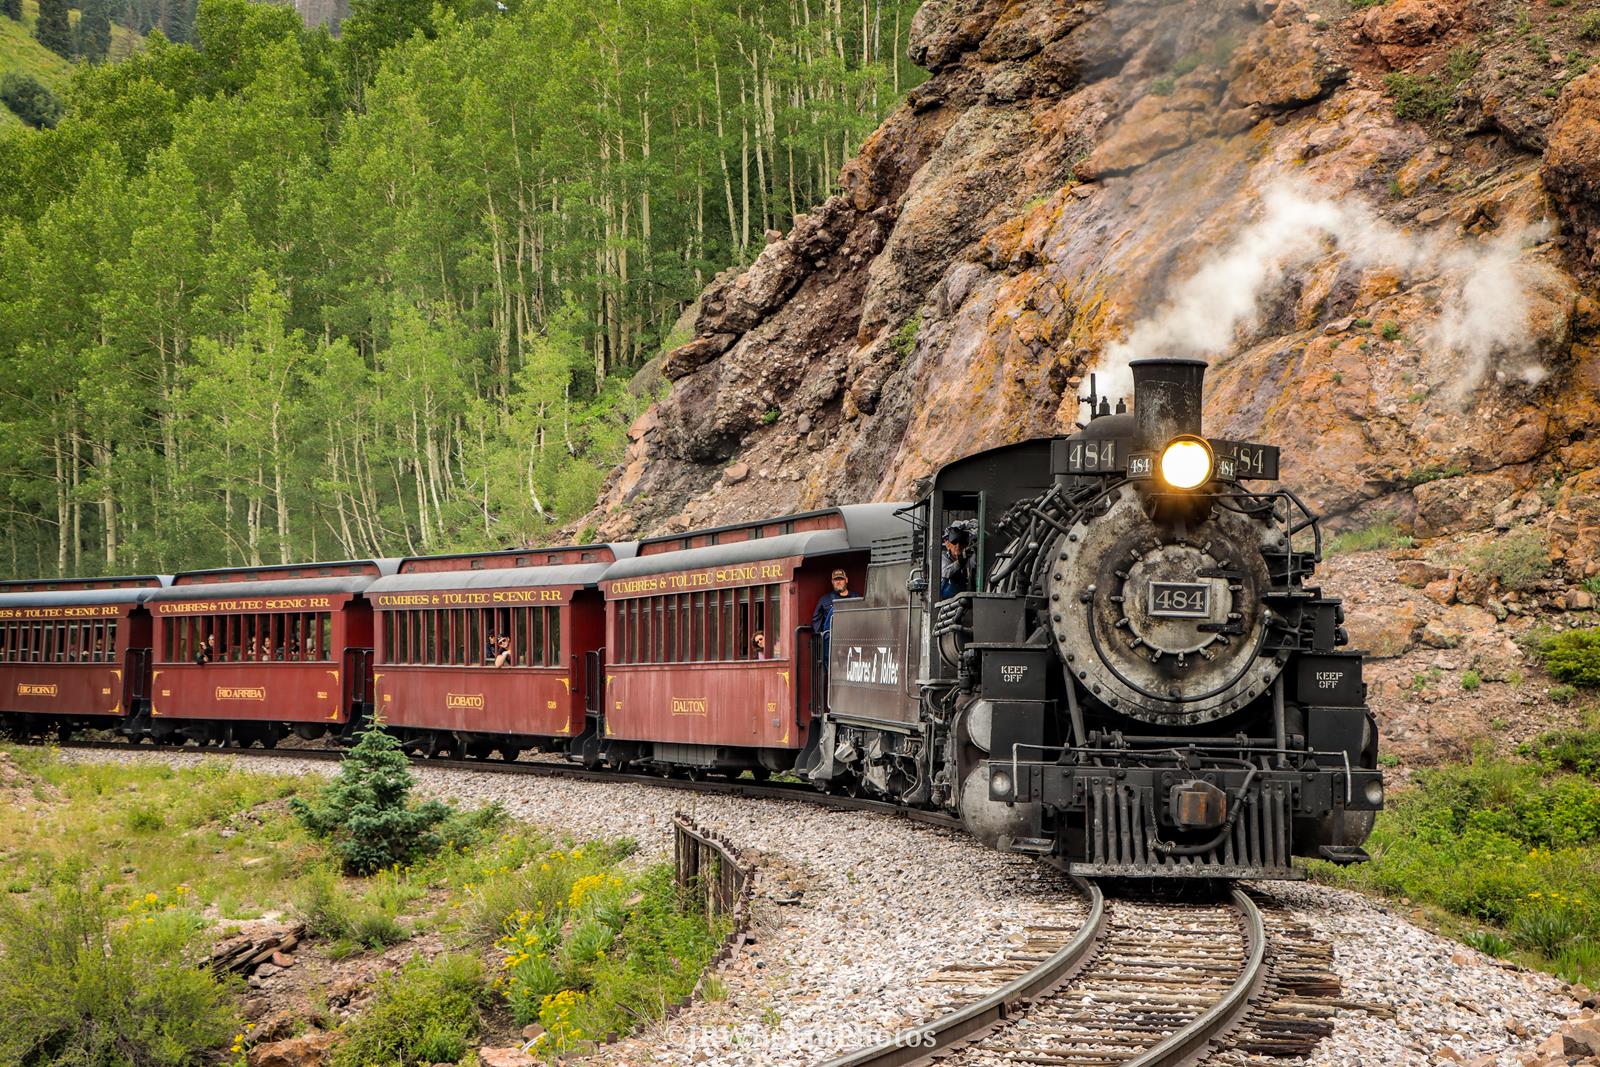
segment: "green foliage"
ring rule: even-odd
[[[776,408],[769,408],[761,416],[760,421],[763,426],[769,426],[775,424],[781,416],[781,412]]]
[[[39,43],[64,58],[70,58],[73,54],[72,37],[67,0],[39,0],[39,9],[34,32]]]
[[[914,351],[923,323],[923,314],[921,308],[897,328],[892,340],[893,347],[898,359],[902,363],[909,358]]]
[[[1600,686],[1600,628],[1586,628],[1551,634],[1537,641],[1536,652],[1548,672],[1562,682],[1575,686],[1590,688]]]
[[[0,901],[0,1029],[0,1062],[48,1067],[129,1065],[133,1067],[177,1067],[207,1060],[206,1053],[223,1045],[239,1024],[227,988],[206,969],[196,965],[201,953],[194,916],[186,913],[127,914],[113,909],[104,892],[84,875],[72,875],[37,898],[13,897]]]
[[[1150,88],[1150,94],[1162,97],[1171,96],[1175,90],[1175,81],[1173,77],[1165,76],[1153,81]]]
[[[1521,755],[1536,762],[1548,772],[1567,771],[1600,780],[1600,730],[1564,730],[1548,732],[1518,748]]]
[[[112,36],[110,0],[82,0],[80,17],[74,29],[74,51],[78,56],[91,62],[102,62],[108,57]]]
[[[1442,71],[1422,77],[1401,71],[1385,75],[1384,84],[1394,102],[1395,113],[1400,119],[1437,122],[1444,119],[1455,105],[1460,85],[1475,73],[1479,58],[1478,52],[1468,48],[1459,48],[1450,52]]]
[[[659,1018],[666,1006],[691,991],[723,935],[722,923],[711,923],[679,893],[669,865],[658,864],[631,878],[602,871],[581,875],[589,855],[559,850],[540,862],[537,873],[547,884],[566,884],[566,896],[551,900],[545,891],[536,905],[510,912],[496,945],[504,954],[502,979],[497,980],[518,1023],[540,1022],[547,1029],[535,1051],[548,1055],[564,1052],[580,1041],[628,1031],[635,1026]]]
[[[1461,690],[1468,692],[1472,692],[1477,690],[1481,687],[1482,681],[1481,675],[1477,671],[1469,669],[1463,673],[1461,680]]]
[[[29,74],[13,72],[6,72],[0,79],[0,101],[23,122],[35,128],[54,128],[62,116],[63,108],[53,93],[36,78]]]
[[[1392,341],[1397,339],[1401,333],[1401,328],[1399,323],[1392,320],[1383,322],[1379,329],[1380,335],[1386,340]]]
[[[1392,521],[1383,521],[1370,526],[1337,534],[1329,539],[1324,549],[1325,555],[1330,556],[1356,552],[1410,548],[1414,542],[1411,537],[1400,532]]]
[[[21,0],[0,0],[0,15],[9,19],[20,22],[23,16],[23,12]]]
[[[434,799],[414,806],[408,797],[416,779],[398,741],[378,724],[371,725],[341,761],[337,773],[313,802],[291,799],[291,809],[310,832],[327,839],[348,873],[365,875],[433,853],[443,842],[437,827],[450,815],[450,807]]]
[[[1578,32],[1581,38],[1592,41],[1600,40],[1600,11],[1585,13],[1580,20]]]
[[[1360,10],[1382,5],[1388,2],[1388,0],[1348,0],[1349,5],[1353,8]]]
[[[1427,467],[1419,468],[1408,473],[1405,478],[1407,485],[1414,486],[1437,480],[1461,476],[1467,473],[1467,468],[1459,464],[1452,464],[1442,467]]]
[[[384,886],[385,872],[379,872],[376,882],[364,895],[357,896],[342,886],[336,873],[328,868],[316,868],[308,875],[302,886],[296,909],[306,923],[308,934],[334,942],[343,942],[352,950],[381,948],[406,940],[411,934],[398,918],[401,909],[422,891],[397,879]]]
[[[1435,906],[1479,925],[1475,945],[1498,956],[1516,955],[1530,963],[1592,981],[1599,976],[1591,948],[1600,941],[1600,912],[1591,903],[1600,898],[1600,782],[1523,761],[1481,756],[1472,763],[1416,771],[1412,787],[1393,793],[1367,844],[1373,863],[1340,870],[1315,864],[1316,876]],[[1482,923],[1500,928],[1484,931]]]
[[[400,970],[380,976],[371,1005],[342,1029],[343,1037],[331,1056],[332,1067],[368,1067],[376,1064],[409,1066],[461,1060],[483,1028],[482,1010],[489,996],[481,962],[472,956],[445,954],[432,960],[414,959]]]
[[[1559,704],[1569,704],[1577,697],[1577,688],[1569,684],[1559,684],[1550,688],[1548,694],[1552,702]]]
[[[1551,565],[1548,542],[1543,532],[1530,528],[1525,528],[1505,534],[1468,551],[1464,559],[1467,566],[1482,576],[1498,581],[1503,588],[1516,590],[1527,589],[1548,573]]]
[[[764,233],[833,193],[841,162],[921,76],[903,57],[916,0],[886,2],[865,31],[778,0],[651,0],[615,5],[444,0],[356,3],[339,39],[304,29],[291,5],[228,0],[117,0],[115,18],[164,31],[127,60],[71,70],[70,129],[35,135],[13,122],[1,138],[0,198],[0,373],[15,386],[0,401],[0,431],[15,442],[0,490],[8,568],[24,574],[138,572],[298,558],[364,557],[545,542],[592,508],[600,482],[626,450],[626,428],[649,401],[625,387],[711,276],[758,253]],[[759,426],[758,408],[737,431]]]

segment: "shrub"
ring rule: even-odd
[[[337,773],[311,804],[294,797],[290,808],[311,833],[328,838],[348,873],[367,874],[434,852],[443,841],[435,829],[452,813],[449,806],[434,799],[412,807],[408,798],[416,780],[397,740],[376,723],[363,732],[360,739],[341,762]]]
[[[1325,554],[1329,556],[1346,553],[1411,547],[1414,542],[1410,536],[1401,533],[1392,522],[1385,521],[1365,528],[1343,532],[1330,538],[1325,549]]]
[[[1577,688],[1569,684],[1560,684],[1550,688],[1548,694],[1552,702],[1559,704],[1569,704],[1577,697]]]
[[[1156,79],[1151,85],[1150,92],[1154,95],[1162,97],[1171,96],[1175,90],[1175,79],[1169,76]]]
[[[345,941],[362,948],[377,949],[405,940],[410,934],[398,919],[399,910],[412,894],[385,893],[377,886],[366,897],[358,897],[344,890],[332,869],[320,868],[313,871],[304,882],[296,908],[311,935],[334,941]]]
[[[1392,341],[1398,338],[1401,333],[1401,328],[1399,323],[1392,320],[1383,322],[1379,329],[1380,335],[1386,340]]]
[[[893,337],[892,344],[900,362],[904,362],[912,353],[915,349],[917,339],[923,324],[923,315],[920,309],[898,327]]]
[[[1462,941],[1471,947],[1487,955],[1495,957],[1505,957],[1509,952],[1512,946],[1503,937],[1493,931],[1483,930],[1471,931],[1462,937]]]
[[[1591,687],[1600,686],[1600,627],[1566,631],[1548,636],[1539,643],[1536,649],[1546,670],[1560,681],[1574,686]]]
[[[1468,552],[1466,556],[1466,564],[1483,576],[1496,580],[1504,588],[1514,590],[1527,589],[1550,570],[1549,543],[1542,532],[1529,528],[1524,528],[1494,539]]]
[[[502,985],[514,1017],[520,1023],[538,1022],[547,1029],[535,1051],[559,1054],[579,1041],[627,1031],[643,1021],[659,1018],[667,1005],[692,991],[726,927],[707,922],[696,908],[685,906],[668,866],[662,864],[628,880],[613,873],[595,873],[572,879],[567,896],[551,907],[513,913],[506,919],[504,936],[496,944],[504,953]]]
[[[463,1057],[482,1029],[481,1007],[488,995],[481,964],[475,957],[464,955],[442,955],[428,962],[416,958],[399,971],[380,977],[371,1007],[343,1028],[344,1037],[332,1055],[332,1067],[365,1067],[375,1064],[409,1065],[455,1062]]]
[[[197,925],[185,912],[115,913],[102,891],[79,876],[36,899],[0,901],[0,1039],[0,1062],[48,1067],[75,1065],[137,1065],[141,1067],[173,1067],[207,1061],[206,1052],[223,1045],[239,1026],[228,987],[198,965]]]
[[[1548,771],[1570,771],[1592,778],[1600,778],[1600,730],[1569,730],[1548,732],[1519,747],[1520,754],[1537,762]]]
[[[64,111],[62,104],[48,88],[31,75],[17,72],[7,72],[0,80],[0,101],[25,123],[35,128],[54,128],[59,121]]]
[[[1482,681],[1481,677],[1477,671],[1469,669],[1463,673],[1461,681],[1461,689],[1468,692],[1473,692],[1480,688]]]
[[[1586,40],[1600,40],[1600,11],[1588,13],[1581,19],[1578,30],[1579,36]]]

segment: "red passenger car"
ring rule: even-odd
[[[75,728],[113,728],[144,694],[148,678],[152,620],[143,603],[166,582],[163,577],[143,576],[92,579],[32,580],[0,583],[0,716],[9,732],[35,737],[54,729],[63,739]]]
[[[861,594],[872,541],[905,533],[907,523],[895,516],[896,505],[857,505],[650,539],[640,543],[636,558],[615,563],[606,574],[608,659],[603,730],[606,756],[614,764],[646,763],[657,767],[735,773],[748,769],[761,774],[790,768],[809,739],[814,709],[810,617],[835,568],[846,570],[854,593]]]
[[[151,595],[155,655],[148,717],[135,732],[162,741],[190,739],[205,743],[273,746],[289,729],[307,739],[355,728],[369,708],[373,628],[370,604],[360,595],[374,580],[393,571],[393,562],[362,561],[196,571],[177,575],[170,586]]]
[[[598,545],[411,558],[401,561],[398,573],[375,581],[366,591],[378,614],[374,686],[378,713],[413,749],[436,755],[451,752],[485,758],[496,750],[509,761],[525,749],[564,750],[584,733],[587,714],[598,706],[599,648],[603,642],[604,606],[596,583],[615,560],[632,556],[634,545]]]

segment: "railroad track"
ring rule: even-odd
[[[1329,947],[1274,906],[1263,907],[1239,888],[1201,905],[1147,896],[1107,896],[1099,885],[1073,878],[1089,909],[1086,918],[1077,909],[1061,922],[1039,921],[1029,928],[1020,947],[1000,964],[962,968],[962,995],[973,999],[940,1017],[906,1029],[882,1044],[828,1061],[824,1067],[1181,1067],[1202,1061],[1242,1067],[1307,1054],[1330,1032],[1337,1007],[1368,1007],[1340,1002]],[[906,809],[887,802],[823,793],[801,783],[676,778],[585,769],[556,762],[468,760],[413,756],[418,765],[447,769],[634,784],[696,793],[796,801],[845,810],[874,812],[956,830],[960,821],[942,813]],[[137,746],[117,741],[69,741],[60,748],[207,754],[336,761],[344,755],[340,749],[241,749]]]
[[[663,776],[587,769],[558,762],[469,760],[411,755],[412,761],[420,766],[501,774],[524,775],[602,782],[627,783],[696,793],[806,802],[841,810],[875,812],[948,829],[961,830],[960,819],[942,812],[906,808],[890,802],[821,792],[800,782],[758,782],[750,779],[670,778]],[[148,746],[119,741],[74,740],[56,744],[59,748],[171,754],[227,755],[337,762],[346,750],[334,748],[228,748],[209,746]]]

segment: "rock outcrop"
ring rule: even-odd
[[[929,0],[914,19],[910,56],[931,72],[841,171],[841,191],[774,238],[750,268],[718,278],[704,294],[692,341],[665,360],[672,392],[631,429],[629,455],[585,525],[613,538],[854,500],[903,499],[939,464],[972,450],[1072,427],[1087,372],[1140,322],[1159,314],[1174,286],[1211,270],[1284,183],[1358,212],[1366,231],[1409,249],[1382,258],[1331,242],[1261,291],[1259,308],[1212,358],[1206,423],[1213,432],[1281,442],[1285,477],[1335,528],[1388,520],[1416,537],[1451,537],[1534,524],[1571,580],[1589,577],[1600,535],[1593,468],[1600,464],[1600,308],[1590,272],[1600,257],[1600,71],[1573,80],[1556,100],[1473,58],[1530,44],[1495,13],[1454,0],[1404,0],[1354,13],[1344,1]],[[1442,100],[1429,125],[1396,117],[1394,71]],[[1551,497],[1536,515],[1516,510],[1529,494]],[[1498,307],[1472,286],[1522,295]],[[1557,23],[1533,26],[1557,47]],[[1471,265],[1493,260],[1487,282]]]

